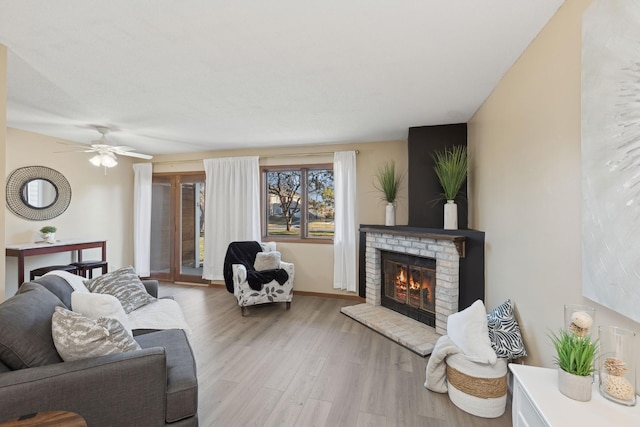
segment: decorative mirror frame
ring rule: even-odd
[[[59,216],[67,209],[70,203],[72,193],[70,185],[66,178],[59,172],[53,169],[42,166],[29,166],[16,169],[8,176],[6,187],[6,197],[7,207],[15,214],[26,219],[38,221],[48,220]],[[23,201],[22,190],[27,183],[36,179],[40,179],[48,181],[53,184],[57,191],[58,195],[55,201],[49,206],[42,208],[36,208],[29,205]]]

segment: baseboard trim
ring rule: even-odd
[[[309,296],[337,299],[341,299],[355,301],[363,303],[366,302],[366,299],[354,294],[340,294],[326,293],[294,290],[294,295]],[[205,283],[179,282],[164,282],[171,284],[193,286],[201,286],[215,288],[222,288],[226,289],[224,282],[220,283],[220,282],[213,281],[207,284]]]
[[[319,297],[338,299],[353,300],[351,301],[366,302],[365,298],[363,298],[357,295],[338,294],[303,291],[295,290],[294,288],[294,295],[314,296]]]

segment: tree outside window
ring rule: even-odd
[[[275,167],[263,168],[263,182],[265,186],[266,202],[265,201],[266,237],[274,237],[308,239],[333,239],[335,226],[334,221],[335,211],[333,170],[330,165],[303,167]]]

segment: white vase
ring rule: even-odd
[[[55,233],[42,233],[41,236],[45,242],[50,243],[55,243]]]
[[[560,392],[566,396],[572,399],[585,402],[591,400],[593,377],[592,375],[584,376],[580,376],[569,373],[559,368],[558,369],[558,387]]]
[[[386,208],[385,225],[388,226],[395,226],[395,205],[392,203],[387,203]]]
[[[444,206],[444,229],[458,229],[458,225],[457,218],[458,220],[457,209],[457,204],[452,200],[448,200]]]

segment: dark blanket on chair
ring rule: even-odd
[[[232,264],[243,264],[247,270],[247,280],[251,288],[258,291],[261,290],[263,285],[275,280],[282,286],[289,278],[288,274],[284,269],[279,269],[260,271],[256,271],[253,266],[255,262],[256,254],[263,251],[261,245],[255,241],[241,241],[230,243],[224,260],[223,273],[227,290],[233,294],[233,276]]]

